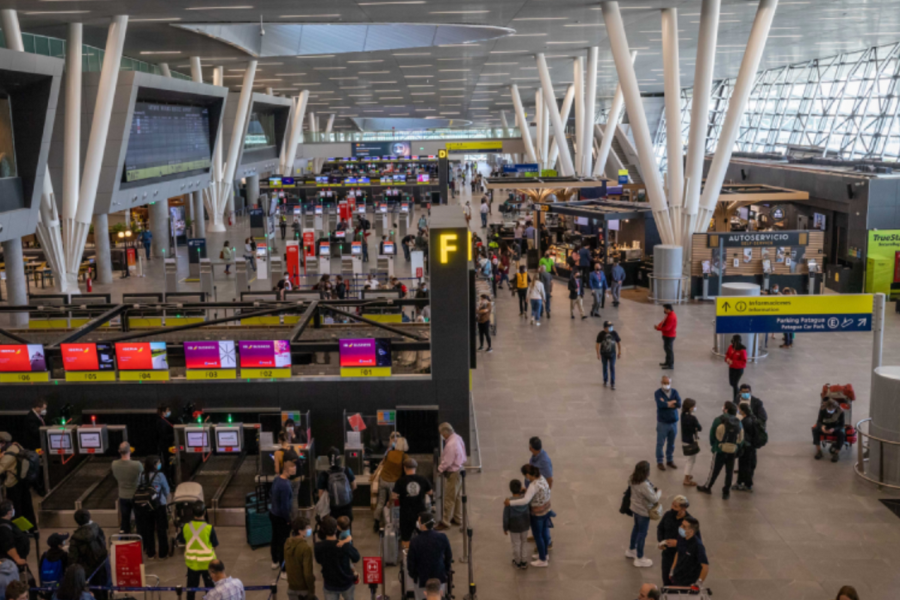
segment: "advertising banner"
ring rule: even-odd
[[[890,301],[900,300],[900,230],[880,230],[868,232],[868,247],[866,257],[866,268],[865,293],[885,293]]]
[[[355,157],[395,157],[399,159],[408,159],[411,155],[411,146],[409,141],[386,141],[384,142],[360,142],[352,144],[352,152]]]
[[[236,368],[235,345],[234,341],[189,341],[184,343],[185,365],[187,369],[232,369]]]
[[[41,372],[47,370],[43,345],[0,345],[0,372]]]
[[[240,362],[241,368],[283,368],[291,366],[290,343],[286,340],[276,340],[272,341],[240,341]]]
[[[391,352],[389,339],[378,339],[369,338],[365,339],[341,339],[339,349],[341,372],[342,377],[368,377],[391,376]]]
[[[166,342],[120,342],[115,344],[115,349],[118,367],[119,371],[136,370],[168,370]]]

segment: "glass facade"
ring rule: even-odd
[[[821,150],[822,156],[852,160],[900,161],[900,100],[898,86],[900,75],[900,43],[899,43],[762,71],[757,74],[735,146],[735,151],[784,154],[791,145]],[[714,82],[707,131],[707,154],[715,150],[735,80]],[[682,90],[681,105],[682,140],[687,144],[690,121],[691,89]],[[661,170],[666,170],[666,126],[664,114],[656,134],[655,147]]]
[[[22,32],[25,52],[60,58],[65,58],[67,44],[66,40]],[[82,45],[83,72],[100,72],[105,52],[103,49],[87,45]],[[158,75],[163,75],[158,65],[123,56],[120,66],[121,70],[146,72]],[[190,76],[171,70],[172,78],[191,80]],[[4,35],[0,31],[0,39],[4,47],[8,47]]]
[[[521,138],[521,131],[517,128],[501,128],[482,128],[464,129],[444,128],[394,131],[390,130],[380,131],[347,132],[315,133],[307,131],[303,132],[303,143],[336,142],[384,141],[399,140],[463,140]]]

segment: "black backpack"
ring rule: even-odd
[[[615,340],[612,334],[608,332],[604,332],[607,334],[603,338],[600,344],[600,351],[602,357],[610,358],[615,354],[616,346]]]
[[[724,427],[724,434],[719,446],[721,451],[728,454],[733,454],[737,453],[738,447],[738,441],[741,430],[741,426],[740,422],[735,416],[729,415],[724,415],[721,423]]]
[[[764,447],[768,441],[768,434],[766,428],[766,422],[756,416],[754,419],[754,436],[755,440],[754,444],[754,448],[758,449]]]
[[[143,510],[155,510],[159,505],[159,493],[152,485],[158,473],[154,472],[150,478],[146,472],[142,475],[140,483],[133,497],[133,503],[136,508]]]
[[[337,471],[329,471],[327,485],[330,501],[331,507],[340,507],[348,505],[352,503],[352,491],[350,481],[344,469]]]

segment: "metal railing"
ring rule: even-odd
[[[857,422],[856,431],[858,436],[857,451],[857,459],[854,470],[859,477],[880,487],[884,487],[900,491],[900,485],[884,483],[884,450],[885,444],[895,447],[896,451],[900,453],[900,441],[887,440],[873,436],[862,429],[863,424],[871,422],[871,417]],[[878,468],[877,479],[867,472],[867,465],[872,455],[871,441],[877,442]]]
[[[326,132],[303,132],[303,143],[325,143],[348,142],[408,140],[459,140],[463,141],[477,139],[521,139],[521,131],[517,128],[499,128],[455,129],[441,129],[366,131]],[[478,154],[479,150],[472,150],[471,154]]]

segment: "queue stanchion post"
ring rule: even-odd
[[[462,523],[460,529],[463,534],[463,553],[460,562],[464,564],[468,562],[470,550],[469,545],[469,540],[466,534],[468,527],[467,502],[465,470],[463,466],[459,472],[461,477],[462,493],[461,491],[462,513]]]

